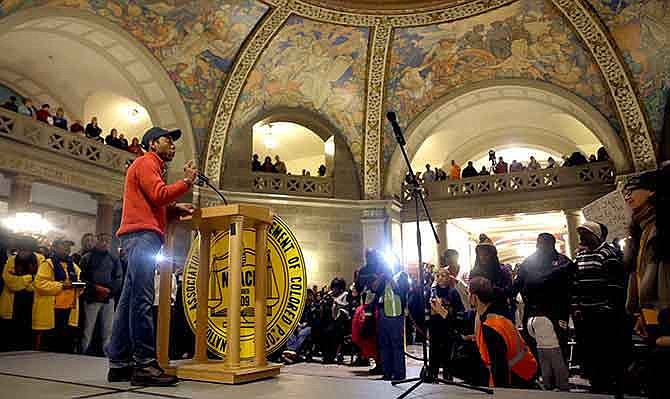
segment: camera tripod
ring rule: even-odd
[[[406,143],[401,129],[398,123],[394,112],[388,112],[387,117],[393,128],[395,136],[409,171],[411,178],[411,190],[413,201],[415,206],[416,228],[416,243],[417,247],[419,270],[419,281],[422,285],[419,295],[420,303],[426,304],[424,268],[422,258],[422,241],[420,227],[420,209],[419,204],[421,204],[423,209],[424,215],[431,226],[435,241],[439,244],[439,238],[424,199],[421,187],[413,170],[405,148]],[[493,393],[492,389],[484,387],[478,387],[446,380],[439,378],[432,378],[428,375],[429,365],[427,343],[430,334],[428,332],[422,343],[423,364],[419,376],[402,380],[392,381],[393,386],[407,383],[416,382],[397,398],[402,399],[406,397],[423,383],[441,383],[448,385],[457,386],[489,394]],[[430,313],[430,309],[426,306],[424,310],[424,317],[428,320]]]

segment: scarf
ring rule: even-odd
[[[78,281],[75,269],[74,268],[74,262],[70,256],[64,257],[66,258],[61,258],[54,254],[51,258],[50,258],[54,267],[54,277],[55,281],[65,281],[69,275],[69,281],[74,282]],[[67,263],[67,276],[65,270],[61,266],[61,262]]]

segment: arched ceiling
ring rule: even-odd
[[[382,115],[389,109],[399,110],[408,124],[416,123],[430,106],[457,90],[476,83],[520,78],[546,83],[571,92],[602,114],[626,146],[635,169],[642,170],[656,165],[652,136],[643,107],[649,112],[657,130],[666,94],[667,76],[658,67],[670,51],[670,41],[666,39],[670,9],[660,0],[642,0],[610,9],[601,1],[594,1],[598,14],[582,0],[389,0],[385,1],[311,0],[235,0],[187,1],[147,0],[120,2],[41,0],[18,0],[0,3],[0,16],[22,13],[26,22],[44,24],[38,29],[99,44],[99,52],[114,59],[135,78],[136,94],[124,95],[144,105],[143,97],[156,106],[146,106],[152,118],[170,119],[170,104],[184,102],[202,149],[207,144],[205,171],[216,185],[220,183],[229,133],[273,107],[302,107],[323,117],[345,136],[363,183],[366,198],[381,198],[385,171],[392,168],[393,141]],[[123,48],[101,42],[109,38],[93,24],[86,24],[86,15],[94,15],[132,36],[164,69],[155,76],[167,71],[181,98],[160,100],[157,90],[144,84],[141,70],[124,58]],[[58,25],[59,15],[65,10],[77,10],[83,18]],[[532,121],[515,126],[541,135]],[[37,27],[13,25],[17,29],[33,29]],[[616,32],[615,40],[608,34],[608,27]],[[185,118],[177,112],[178,125]],[[640,91],[645,105],[635,96]],[[631,70],[636,80],[629,79]]]
[[[20,11],[2,20],[0,24],[0,52],[13,55],[0,59],[0,77],[20,74],[21,79],[15,84],[23,95],[36,95],[35,99],[48,98],[53,111],[58,105],[63,107],[70,122],[79,119],[85,123],[93,116],[97,116],[104,135],[114,128],[128,137],[141,136],[153,123],[168,129],[180,128],[184,133],[184,143],[177,152],[176,164],[185,159],[196,159],[195,145],[190,122],[183,103],[168,75],[151,55],[122,28],[104,19],[76,9],[46,7],[33,10]],[[129,115],[130,108],[139,110],[136,115]]]
[[[492,148],[529,146],[560,154],[569,154],[578,150],[588,153],[602,145],[596,136],[582,122],[553,106],[531,100],[520,98],[502,99],[472,105],[450,117],[442,120],[435,126],[433,135],[421,145],[412,162],[415,169],[427,163],[438,166],[448,165],[451,159],[462,165]]]

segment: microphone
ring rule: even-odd
[[[229,205],[224,195],[217,189],[212,185],[211,184],[209,178],[203,174],[197,172],[196,176],[196,180],[194,184],[202,188],[205,184],[206,185],[211,189],[221,198],[225,205]]]
[[[386,115],[388,119],[392,126],[393,130],[395,134],[396,140],[400,146],[405,146],[406,142],[401,129],[397,121],[396,113],[392,111],[388,111]]]
[[[209,178],[206,176],[200,173],[197,173],[196,175],[196,179],[195,183],[196,185],[201,187],[205,185],[207,183],[209,183]]]

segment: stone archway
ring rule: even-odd
[[[105,67],[116,72],[125,90],[123,94],[140,104],[146,109],[153,123],[169,129],[179,128],[183,131],[184,143],[175,160],[175,164],[180,164],[181,159],[198,159],[195,149],[195,143],[190,120],[182,99],[167,73],[150,52],[123,28],[104,18],[83,10],[66,7],[40,7],[16,12],[0,20],[0,37],[9,34],[13,36],[43,34],[71,42],[90,50],[104,59]],[[44,82],[39,82],[39,76],[25,76],[40,83],[44,90],[55,92]]]
[[[633,170],[630,152],[619,135],[614,130],[607,120],[589,103],[568,91],[547,83],[517,79],[511,80],[482,82],[464,87],[442,98],[413,121],[406,130],[407,150],[409,156],[412,160],[426,139],[435,133],[435,129],[447,120],[470,107],[504,99],[520,99],[539,103],[573,117],[591,131],[608,151],[618,173],[627,173]],[[399,150],[395,150],[386,172],[384,196],[391,197],[401,183],[407,170]]]
[[[243,125],[232,130],[228,136],[226,144],[226,155],[224,159],[225,165],[222,175],[223,186],[227,189],[235,189],[243,191],[249,190],[252,178],[249,169],[249,164],[252,148],[251,130],[256,123],[291,122],[306,127],[316,134],[325,141],[334,136],[335,151],[334,167],[334,193],[336,198],[349,199],[361,199],[359,174],[353,161],[353,156],[342,134],[326,119],[312,111],[302,108],[278,107],[262,112]]]

